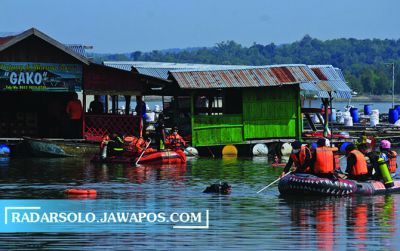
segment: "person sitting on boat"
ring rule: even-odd
[[[394,176],[396,172],[397,168],[397,152],[391,150],[391,145],[390,141],[386,140],[382,140],[380,143],[380,157],[384,159],[384,160],[387,164],[391,175]]]
[[[383,181],[386,187],[390,187],[393,186],[393,180],[390,174],[389,168],[383,158],[381,157],[379,152],[373,151],[369,151],[369,146],[365,143],[363,143],[358,146],[359,151],[363,153],[365,156],[367,161],[368,175],[370,177],[374,180],[376,180]]]
[[[281,158],[279,158],[279,157],[276,153],[273,158],[273,164],[280,164],[281,162]]]
[[[358,150],[363,154],[364,154],[366,160],[368,172],[368,175],[373,178],[375,177],[373,176],[380,176],[376,173],[379,172],[379,171],[377,167],[378,160],[379,158],[379,154],[378,152],[370,151],[366,143],[362,143],[358,146]]]
[[[184,140],[178,133],[178,127],[175,126],[173,129],[173,133],[167,136],[165,140],[165,143],[167,147],[175,151],[178,150],[180,150],[182,146],[186,146],[186,142]]]
[[[133,148],[133,153],[136,155],[140,155],[144,150],[146,154],[147,153],[156,152],[156,150],[152,148],[148,147],[148,146],[151,141],[147,141],[142,137],[136,137],[136,142],[135,140],[132,150]]]
[[[299,141],[295,141],[291,144],[293,149],[288,162],[285,167],[283,173],[282,171],[281,177],[288,173],[294,162],[295,166],[293,172],[307,173],[311,173],[312,155],[311,150],[306,146],[302,146],[302,143]]]
[[[135,146],[136,141],[137,143],[138,138],[132,135],[124,135],[123,138],[124,146],[125,150],[129,153],[133,153]]]
[[[318,176],[320,177],[333,178],[334,170],[335,172],[334,161],[334,156],[332,148],[330,147],[330,143],[328,139],[323,138],[319,138],[317,142],[317,148],[315,148],[313,156],[313,173]]]
[[[110,154],[110,156],[121,156],[124,151],[124,147],[123,149],[124,144],[123,140],[121,138],[117,133],[113,133],[110,138],[110,140],[107,145],[108,145],[108,149]]]
[[[124,151],[122,139],[115,133],[114,132],[111,136],[107,133],[103,135],[102,141],[100,147],[101,154],[101,158],[104,159],[110,156],[117,156],[122,155],[123,151]]]
[[[360,180],[360,181],[369,179],[368,172],[368,171],[366,159],[363,153],[356,149],[355,145],[351,143],[351,144],[347,145],[346,149],[347,163],[346,172],[349,179]]]

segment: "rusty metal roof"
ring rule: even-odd
[[[340,69],[335,68],[331,65],[309,65],[310,69],[313,71],[320,81],[317,82],[317,86],[321,91],[318,96],[324,98],[329,98],[329,91],[333,97],[340,98],[344,98],[348,99],[351,98],[351,93],[352,91],[349,86],[348,86]]]
[[[309,82],[318,81],[315,75],[308,66],[299,64],[295,65],[282,65],[260,66],[245,66],[242,68],[215,70],[174,70],[170,71],[171,76],[175,79],[180,87],[184,89],[199,89],[222,88],[262,87],[304,83]]]

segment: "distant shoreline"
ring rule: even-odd
[[[367,95],[369,96],[363,95],[359,95],[361,96],[355,96],[351,98],[351,101],[364,102],[364,101],[379,102],[392,102],[392,95]],[[395,95],[394,98],[395,102],[400,100],[400,95]]]

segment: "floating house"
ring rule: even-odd
[[[86,107],[86,95],[142,95],[143,91],[154,81],[153,77],[117,69],[94,63],[89,60],[85,52],[86,46],[80,45],[67,45],[59,42],[35,28],[32,28],[21,33],[0,38],[0,138],[19,138],[23,136],[54,138],[67,138],[69,126],[66,111],[67,102],[71,99],[71,95],[75,92],[79,93],[84,107]],[[129,114],[89,114],[84,112],[81,121],[82,134],[77,138],[98,139],[106,132],[131,132],[138,129],[140,118]]]
[[[103,134],[115,132],[121,134],[137,132],[140,128],[141,117],[130,114],[130,97],[146,95],[173,96],[174,103],[165,108],[165,112],[171,112],[173,120],[180,128],[182,133],[197,147],[222,146],[229,144],[245,146],[260,143],[291,140],[302,136],[302,113],[301,109],[302,97],[309,95],[324,98],[338,97],[351,92],[337,70],[330,66],[284,65],[258,66],[183,64],[150,62],[105,62],[99,65],[93,62],[87,57],[84,45],[67,45],[59,42],[36,29],[32,28],[24,32],[0,38],[0,134],[0,138],[18,138],[24,136],[52,138],[68,138],[68,118],[65,111],[66,104],[71,98],[72,93],[78,92],[85,109],[87,95],[112,96],[114,101],[117,95],[124,96],[127,101],[124,114],[117,114],[115,101],[109,110],[108,102],[104,102],[105,112],[101,114],[91,114],[84,111],[81,122],[82,133],[79,139],[100,140]]]
[[[105,65],[156,77],[166,81],[159,94],[174,96],[178,102],[175,106],[179,112],[174,114],[174,118],[188,118],[178,125],[182,128],[186,128],[185,124],[189,123],[189,130],[185,132],[190,134],[192,145],[198,147],[207,146],[223,146],[227,144],[244,145],[283,141],[302,137],[302,118],[301,103],[308,97],[325,99],[330,97],[347,98],[351,93],[343,78],[338,77],[340,71],[335,69],[331,66],[322,66],[292,65],[249,66],[208,65],[147,62],[104,62]]]

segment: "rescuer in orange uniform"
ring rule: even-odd
[[[311,150],[306,146],[302,146],[302,143],[299,141],[295,141],[291,144],[293,149],[288,162],[285,167],[283,173],[282,171],[281,177],[287,173],[288,173],[290,168],[291,168],[294,162],[295,165],[294,172],[306,173],[310,173],[311,171],[312,157]]]
[[[176,151],[181,149],[181,146],[186,146],[186,142],[184,140],[178,133],[178,127],[174,127],[173,129],[173,133],[167,136],[165,140],[165,143],[167,147],[171,149]]]
[[[313,155],[313,173],[320,177],[332,178],[335,170],[334,163],[334,155],[332,149],[329,145],[328,141],[324,138],[320,138],[317,142],[317,149],[316,147],[315,152]]]
[[[349,144],[346,148],[347,163],[346,172],[348,173],[348,177],[349,179],[360,180],[366,180],[369,178],[368,173],[367,163],[364,154],[357,150],[354,144]]]

